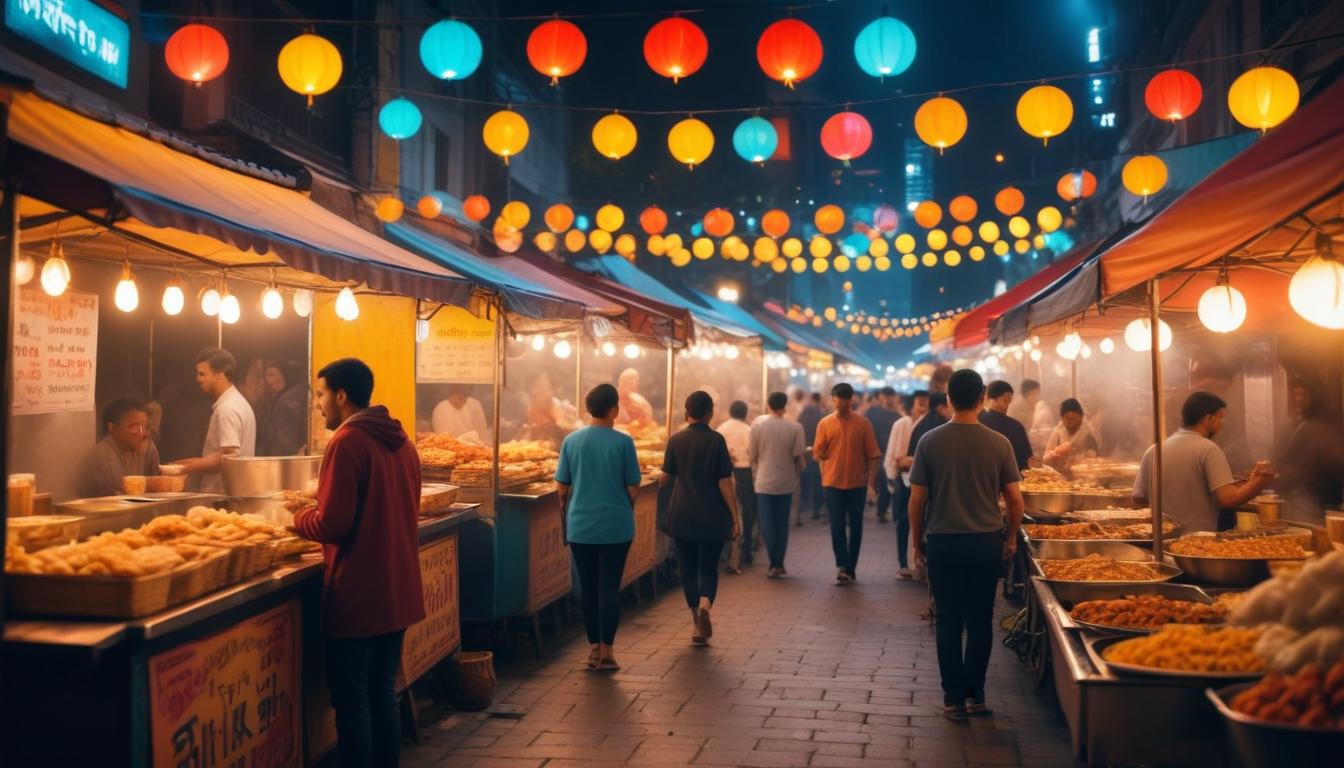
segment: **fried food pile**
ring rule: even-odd
[[[1109,523],[1083,522],[1056,525],[1028,524],[1023,527],[1028,536],[1037,540],[1093,540],[1097,539],[1114,540],[1152,539],[1152,523],[1115,524]],[[1164,521],[1163,532],[1170,533],[1175,530],[1175,524]]]
[[[1246,559],[1303,559],[1309,555],[1295,539],[1288,537],[1274,537],[1270,536],[1236,539],[1223,539],[1213,536],[1186,536],[1171,542],[1167,550],[1173,554],[1203,557]]]
[[[1086,557],[1077,559],[1051,560],[1039,560],[1045,578],[1063,581],[1160,581],[1163,576],[1152,563],[1110,560],[1097,554],[1091,554]]]
[[[1254,648],[1260,634],[1260,630],[1237,627],[1210,627],[1198,625],[1170,624],[1151,635],[1125,640],[1109,647],[1102,653],[1105,661],[1166,670],[1193,672],[1254,673],[1264,668],[1264,660],[1254,652]]]
[[[1291,677],[1271,672],[1254,685],[1238,694],[1229,704],[1233,710],[1261,720],[1305,727],[1344,729],[1344,661],[1333,665],[1325,672],[1315,664],[1308,664]]]
[[[1172,599],[1156,595],[1137,595],[1117,599],[1084,601],[1076,604],[1070,612],[1070,617],[1077,621],[1107,626],[1135,629],[1155,629],[1170,624],[1194,624],[1222,622],[1226,617],[1228,609],[1224,606]]]

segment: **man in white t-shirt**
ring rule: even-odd
[[[756,518],[756,497],[752,476],[750,448],[751,426],[747,423],[748,407],[744,400],[731,403],[729,410],[730,418],[715,429],[725,438],[733,468],[733,478],[741,519],[742,533],[738,547],[730,546],[728,554],[728,569],[730,573],[740,573],[740,566],[752,564],[754,545],[754,526]]]
[[[206,493],[224,493],[221,471],[223,457],[227,455],[250,457],[255,456],[256,428],[255,416],[250,404],[233,384],[237,362],[232,354],[222,349],[208,349],[199,354],[196,366],[196,380],[202,391],[213,399],[212,413],[200,457],[179,460],[200,491]]]
[[[431,421],[432,430],[436,433],[449,435],[459,438],[474,432],[478,441],[483,444],[490,443],[490,435],[483,407],[479,400],[470,396],[470,387],[466,385],[449,385],[448,390],[448,397],[436,405],[432,412]]]
[[[898,578],[911,579],[913,574],[909,567],[909,530],[908,507],[910,495],[910,469],[913,463],[914,446],[910,444],[914,429],[929,411],[929,391],[917,390],[907,399],[906,414],[893,425],[884,455],[883,468],[889,486],[895,497],[893,513],[898,541]]]

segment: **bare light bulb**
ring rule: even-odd
[[[208,316],[215,316],[219,314],[221,308],[222,298],[218,290],[213,287],[209,287],[203,292],[200,300],[202,312]]]
[[[185,305],[185,296],[183,291],[181,282],[178,278],[174,277],[165,289],[163,294],[161,303],[163,310],[167,315],[174,316],[180,314]]]
[[[430,323],[428,319],[418,318],[415,325],[415,338],[418,343],[423,343],[428,339],[430,332]]]
[[[556,357],[561,359],[565,359],[569,358],[572,352],[572,348],[568,341],[560,340],[554,346],[553,351]]]
[[[1029,353],[1031,361],[1039,363],[1042,358],[1042,351],[1038,348],[1033,348]]]
[[[640,354],[640,349],[638,345],[634,343],[630,343],[625,346],[623,351],[626,358],[632,360],[638,358]]]
[[[114,304],[120,310],[127,313],[133,312],[138,306],[139,301],[138,290],[128,263],[123,265],[123,273],[114,291]]]
[[[602,344],[602,353],[608,357],[614,357],[617,351],[614,343],[610,341],[607,341]]]
[[[232,325],[238,322],[241,316],[241,307],[238,298],[234,295],[230,294],[226,294],[221,300],[219,307],[218,314],[221,322]]]
[[[1217,333],[1229,333],[1238,329],[1246,321],[1247,305],[1243,294],[1229,284],[1222,277],[1216,285],[1209,288],[1201,295],[1197,307],[1197,314],[1202,324],[1208,329]]]
[[[1109,337],[1105,337],[1099,344],[1099,348],[1102,353],[1108,355],[1115,351],[1115,342]]]
[[[261,302],[262,312],[264,316],[270,319],[276,319],[280,317],[284,309],[284,298],[278,289],[273,285],[267,287],[263,293]]]
[[[36,274],[36,268],[34,260],[30,256],[24,255],[16,259],[14,270],[14,280],[17,285],[22,286],[27,284],[32,281]]]
[[[729,360],[734,360],[739,357],[740,351],[736,346],[728,346],[724,351],[724,357]]]
[[[310,316],[313,310],[314,300],[313,291],[306,289],[296,290],[291,300],[292,307],[296,315],[300,317],[306,318]]]
[[[44,263],[41,273],[40,282],[44,291],[50,296],[56,297],[62,295],[68,286],[71,279],[71,275],[68,263],[59,255],[55,253]]]
[[[534,351],[541,352],[545,347],[545,338],[539,334],[533,337],[531,343],[531,347]]]
[[[357,319],[359,315],[359,309],[356,297],[352,289],[348,286],[342,288],[337,297],[335,304],[335,310],[338,317],[347,321],[353,321]]]

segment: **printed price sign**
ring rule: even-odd
[[[13,414],[21,415],[93,410],[95,406],[96,367],[98,326],[98,296],[91,294],[68,291],[58,297],[51,297],[38,289],[25,287],[20,289],[12,337],[13,383]]]
[[[529,580],[527,613],[535,613],[545,606],[569,593],[571,585],[570,553],[564,542],[564,534],[558,502],[533,509],[529,530]]]
[[[417,381],[424,383],[493,384],[496,361],[495,321],[479,318],[462,308],[445,306],[430,321],[430,332],[426,340],[418,345],[417,358]]]
[[[153,766],[157,768],[210,768],[228,766],[252,768],[283,768],[300,764],[301,708],[299,653],[300,645],[300,605],[295,599],[216,634],[155,655],[149,659],[149,685]]]
[[[398,684],[400,690],[415,681],[456,648],[460,644],[458,561],[458,538],[455,533],[419,549],[419,554],[426,618],[407,629],[403,642],[402,664]]]

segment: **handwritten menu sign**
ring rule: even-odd
[[[402,664],[398,684],[399,689],[415,681],[458,646],[460,642],[458,562],[458,539],[455,533],[419,549],[419,554],[426,618],[407,629],[403,642]]]
[[[299,653],[300,643],[300,606],[296,599],[246,620],[227,630],[152,656],[149,661],[149,685],[153,766],[160,768],[235,766],[242,768],[281,768],[300,764],[301,710]]]
[[[58,297],[50,297],[38,288],[20,288],[13,335],[13,414],[21,415],[94,410],[95,400],[98,318],[98,296],[91,294],[68,291]]]
[[[529,530],[528,564],[529,568],[527,613],[535,613],[545,606],[569,593],[571,586],[571,573],[569,551],[565,545],[561,514],[557,503],[538,507],[533,510]]]
[[[495,321],[479,318],[462,308],[445,306],[430,320],[429,336],[417,347],[417,381],[423,383],[493,384],[496,362]]]

